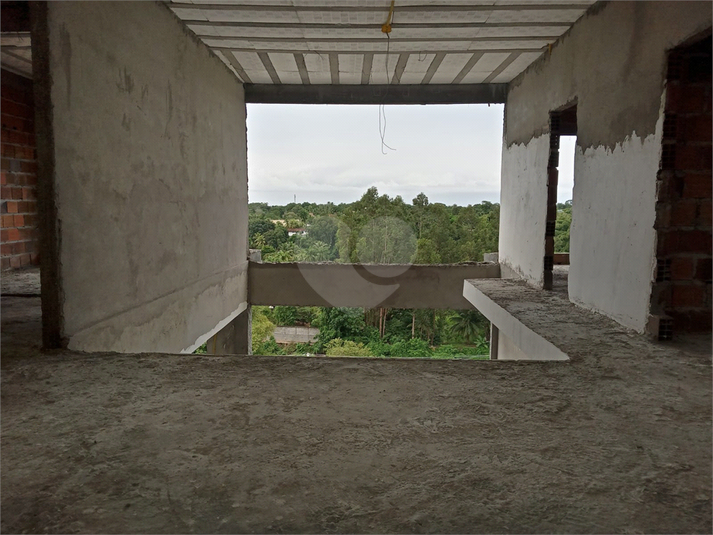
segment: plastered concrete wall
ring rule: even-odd
[[[527,144],[516,144],[503,150],[502,165],[500,228],[499,237],[499,262],[536,286],[543,286],[543,258],[545,250],[544,236],[547,211],[547,164],[549,156],[549,133],[530,140]],[[503,274],[507,277],[509,270],[503,270]]]
[[[611,2],[597,4],[545,55],[511,83],[507,101],[503,156],[500,260],[534,285],[541,285],[543,246],[531,242],[544,239],[546,165],[549,112],[576,101],[578,130],[571,243],[569,294],[572,301],[610,316],[625,325],[642,332],[647,318],[655,249],[654,216],[656,171],[660,160],[662,104],[667,50],[711,26],[711,11],[709,2]]]
[[[63,332],[70,348],[88,351],[190,351],[247,307],[247,184],[244,94],[241,83],[205,47],[196,41],[165,6],[152,2],[50,2],[48,12],[52,116],[54,143],[56,201],[60,226],[60,248]]]
[[[471,309],[472,305],[462,296],[464,279],[477,278],[496,278],[500,276],[499,264],[492,263],[453,265],[375,265],[308,263],[292,263],[274,264],[251,263],[249,272],[250,302],[255,305],[313,306],[412,308],[421,309]]]
[[[641,332],[645,329],[649,308],[649,301],[655,266],[655,228],[656,176],[659,165],[661,142],[661,121],[655,133],[642,140],[635,135],[615,147],[613,152],[603,147],[582,149],[577,147],[576,161],[577,173],[583,177],[575,183],[573,195],[573,219],[570,231],[570,265],[568,282],[570,299],[583,306],[604,312],[622,324]]]

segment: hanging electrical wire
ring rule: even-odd
[[[386,149],[393,151],[397,150],[388,145],[385,141],[386,131],[386,119],[385,102],[388,95],[388,91],[391,81],[389,74],[390,42],[390,34],[392,27],[395,0],[392,0],[386,22],[382,25],[381,30],[386,36],[387,40],[387,44],[385,60],[386,88],[384,96],[384,102],[378,106],[379,120],[379,131],[381,142],[381,151],[383,155],[387,155]]]

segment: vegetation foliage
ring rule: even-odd
[[[399,196],[379,195],[377,188],[369,188],[357,202],[345,204],[291,203],[285,206],[271,206],[265,203],[250,203],[249,208],[249,247],[261,250],[263,262],[294,262],[415,263],[419,264],[452,263],[482,261],[484,253],[498,251],[499,205],[487,202],[464,207],[431,202],[422,192],[408,204]],[[322,353],[332,356],[463,358],[488,358],[489,322],[476,310],[451,311],[431,310],[369,309],[275,306],[271,307],[253,307],[253,352],[257,354],[309,354]],[[289,326],[310,325],[321,329],[317,341],[311,345],[297,343],[283,348],[273,338],[274,326]],[[568,252],[572,205],[569,201],[558,206],[555,246],[556,252]],[[303,236],[295,229],[307,229]]]

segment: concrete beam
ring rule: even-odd
[[[248,270],[250,303],[254,305],[316,306],[358,307],[373,308],[379,307],[417,309],[469,309],[473,307],[462,296],[463,280],[475,278],[496,278],[500,276],[499,264],[413,265],[382,265],[303,263],[250,263]]]
[[[329,29],[352,30],[374,30],[374,23],[357,23],[324,21],[320,22],[278,22],[256,21],[223,21],[192,19],[183,19],[184,23],[193,27],[200,28],[228,27],[235,28],[286,29]],[[538,21],[516,22],[473,22],[467,21],[438,23],[434,22],[401,22],[397,23],[399,29],[447,29],[510,28],[560,27],[569,28],[572,23],[564,21]],[[25,2],[13,2],[18,4]],[[7,3],[3,1],[3,6]]]
[[[553,257],[553,261],[554,265],[568,265],[570,264],[569,257],[569,253],[554,253]]]
[[[490,360],[498,360],[499,338],[499,331],[496,325],[491,322],[490,327]]]
[[[245,98],[248,103],[299,104],[486,104],[504,103],[506,98],[507,84],[415,84],[401,85],[397,84],[385,85],[332,85],[326,84],[312,85],[245,84]]]
[[[547,4],[543,3],[528,3],[524,1],[520,4],[454,5],[439,5],[435,7],[428,4],[398,6],[398,11],[402,13],[409,12],[425,12],[430,13],[435,10],[448,12],[499,11],[528,11],[569,10],[582,11],[582,4],[574,3],[570,4],[560,3]],[[171,2],[170,7],[174,9],[209,11],[213,10],[224,11],[256,11],[256,6],[251,4],[203,3]],[[315,5],[289,5],[260,5],[258,9],[263,12],[321,12],[325,10],[325,6]],[[338,4],[329,6],[330,12],[342,12],[361,13],[376,12],[380,14],[384,12],[383,6],[346,5]]]

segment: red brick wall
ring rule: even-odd
[[[1,71],[1,93],[0,112],[2,125],[1,143],[0,216],[2,227],[0,234],[0,260],[2,269],[16,268],[39,263],[37,236],[36,171],[36,157],[34,127],[34,112],[32,88],[32,81],[4,70]]]
[[[711,206],[712,190],[711,162],[712,158],[711,83],[711,37],[692,45],[672,51],[669,57],[667,88],[667,97],[661,169],[659,174],[657,212],[657,291],[651,308],[673,319],[673,332],[711,331],[711,250],[713,246],[711,231],[712,210]]]

